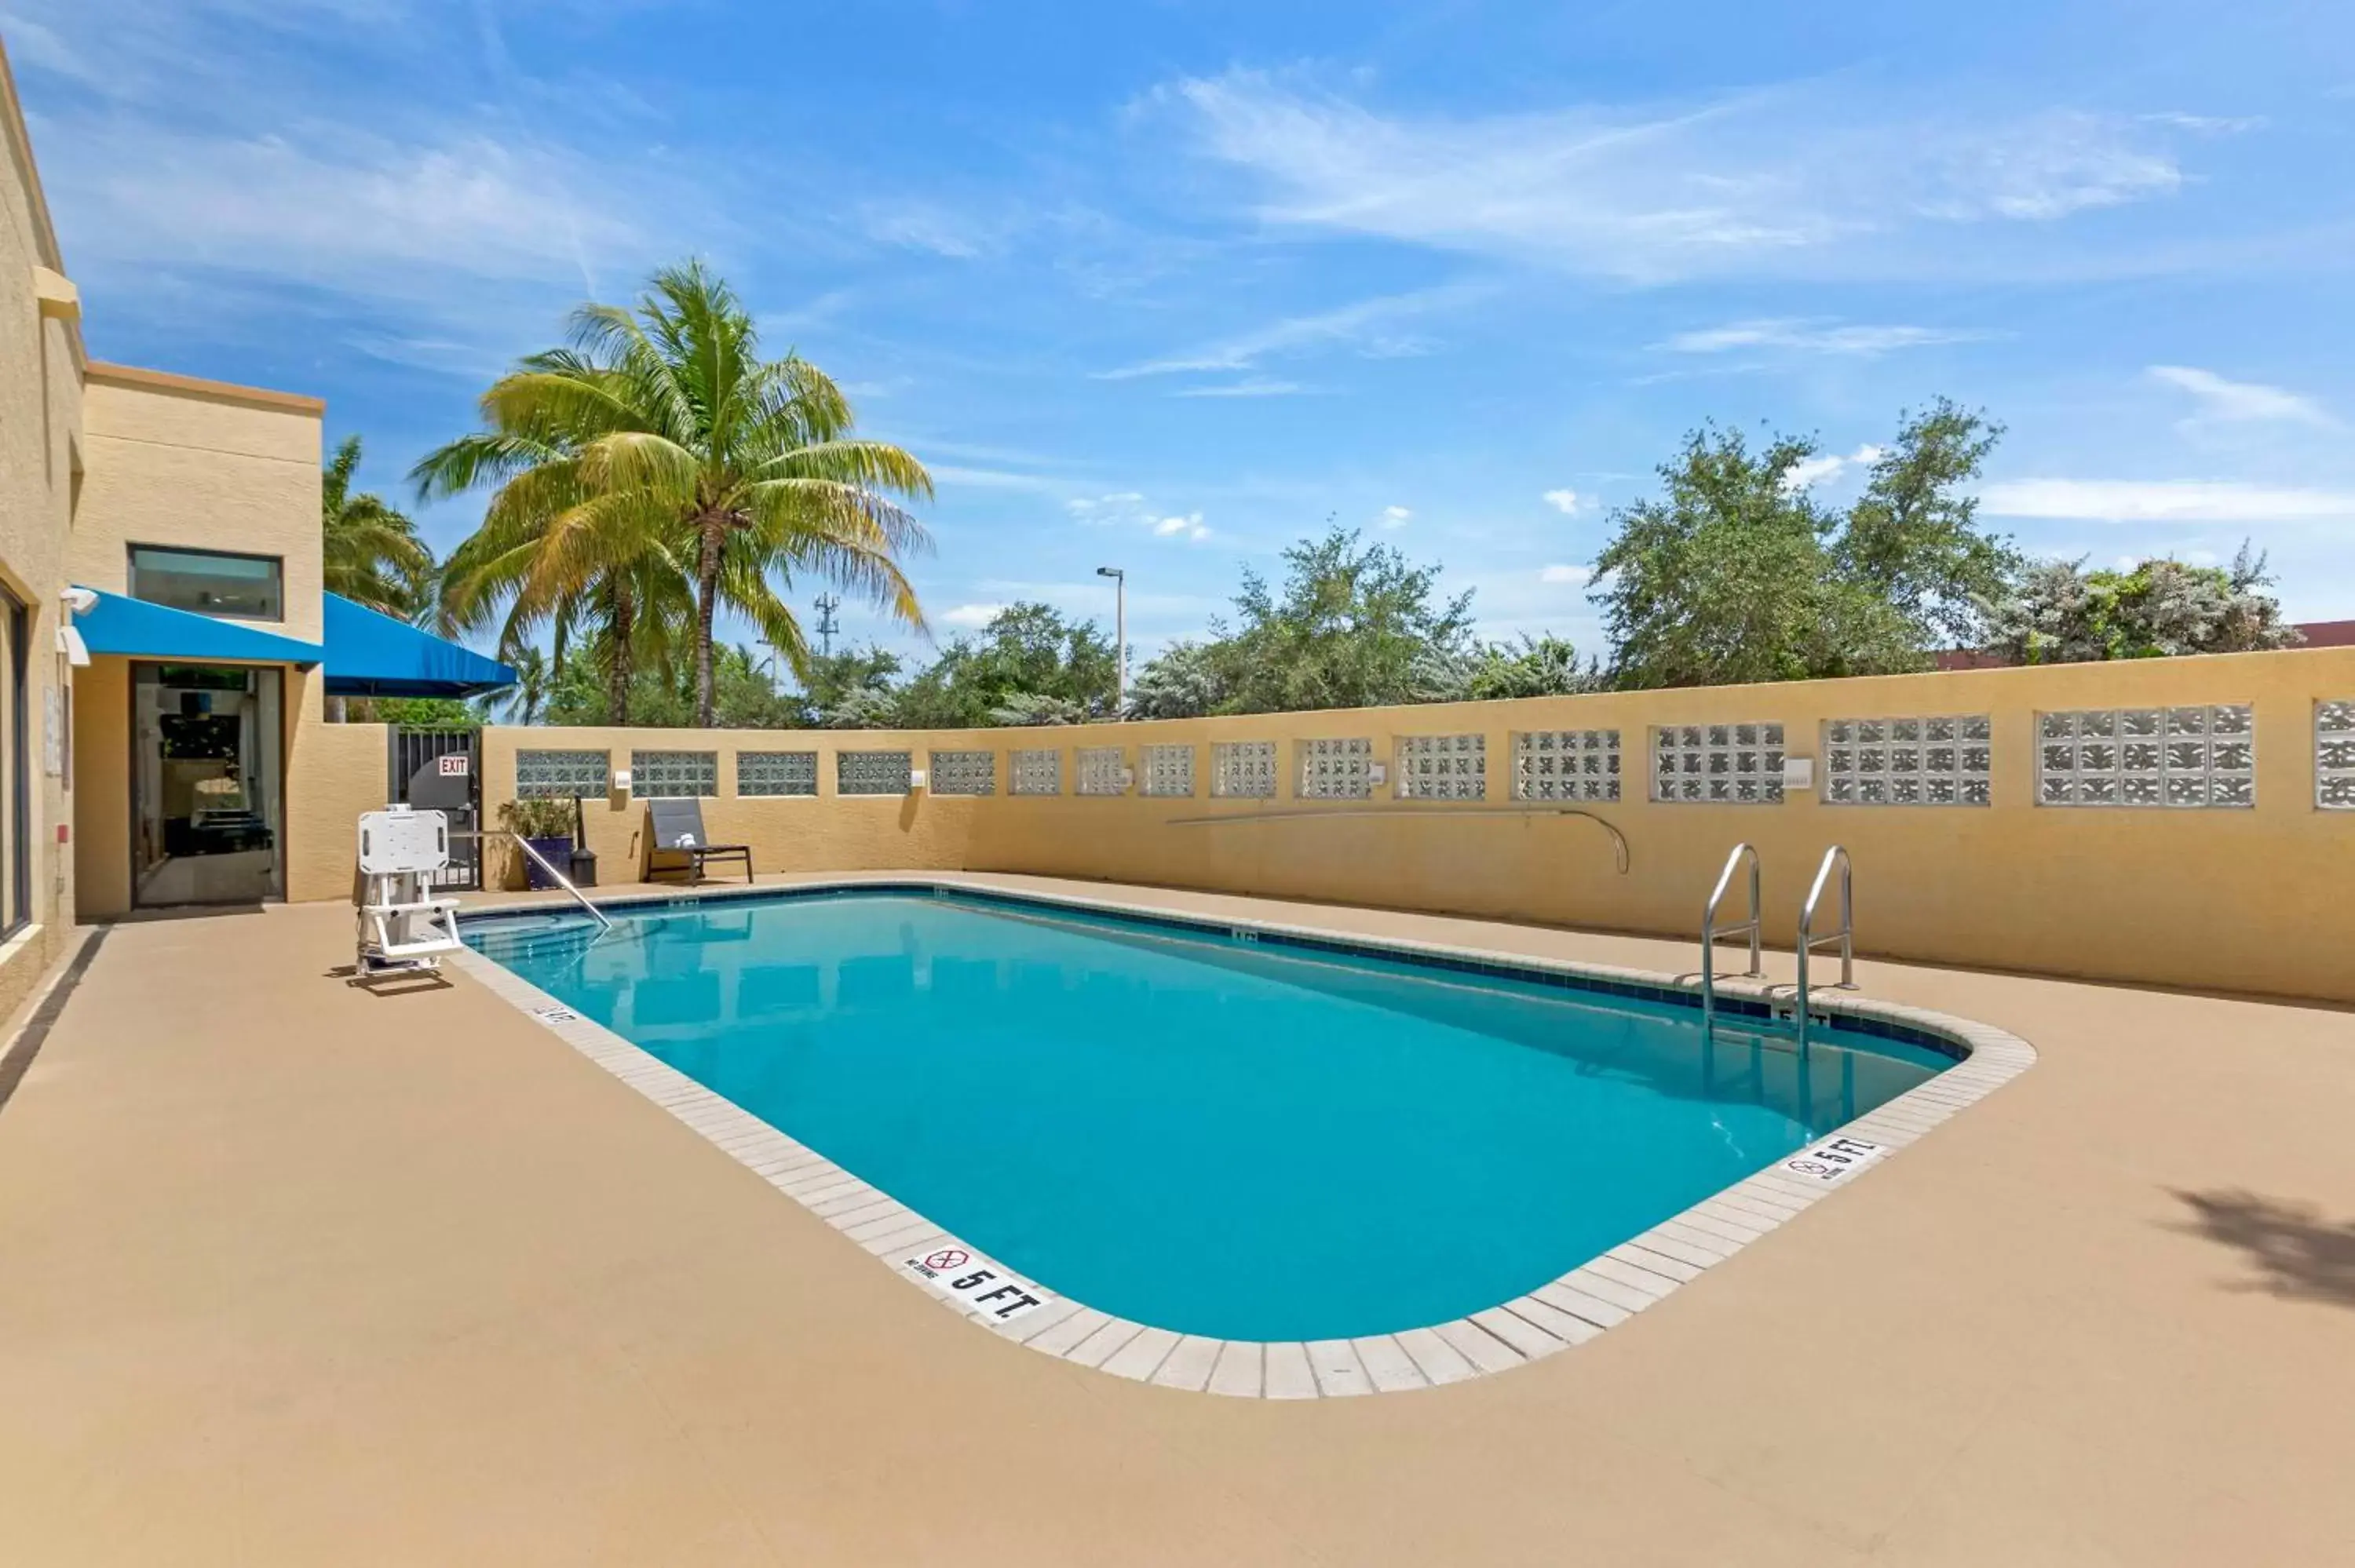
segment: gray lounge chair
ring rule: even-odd
[[[711,844],[703,825],[698,801],[693,799],[660,799],[648,801],[649,851],[647,875],[650,881],[662,872],[683,871],[692,882],[703,880],[705,863],[713,860],[741,861],[748,884],[755,878],[749,844]],[[680,863],[656,865],[657,856],[680,857]]]

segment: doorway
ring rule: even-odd
[[[133,666],[133,901],[137,906],[257,902],[283,895],[282,672],[272,667],[143,663]]]

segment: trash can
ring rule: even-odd
[[[597,858],[593,851],[578,847],[570,853],[569,875],[576,886],[586,887],[597,885],[596,871]]]

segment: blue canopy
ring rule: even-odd
[[[189,662],[290,663],[307,669],[322,662],[322,647],[232,621],[176,609],[112,593],[94,590],[98,601],[94,609],[76,614],[72,623],[90,652]]]
[[[332,695],[461,697],[513,684],[517,677],[510,667],[336,595],[324,594],[325,692]]]

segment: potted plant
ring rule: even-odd
[[[568,864],[573,846],[572,828],[577,807],[572,800],[549,797],[537,797],[508,800],[499,808],[501,824],[526,842],[549,863],[560,868]],[[551,888],[558,885],[531,855],[523,856],[527,887],[537,890]]]

